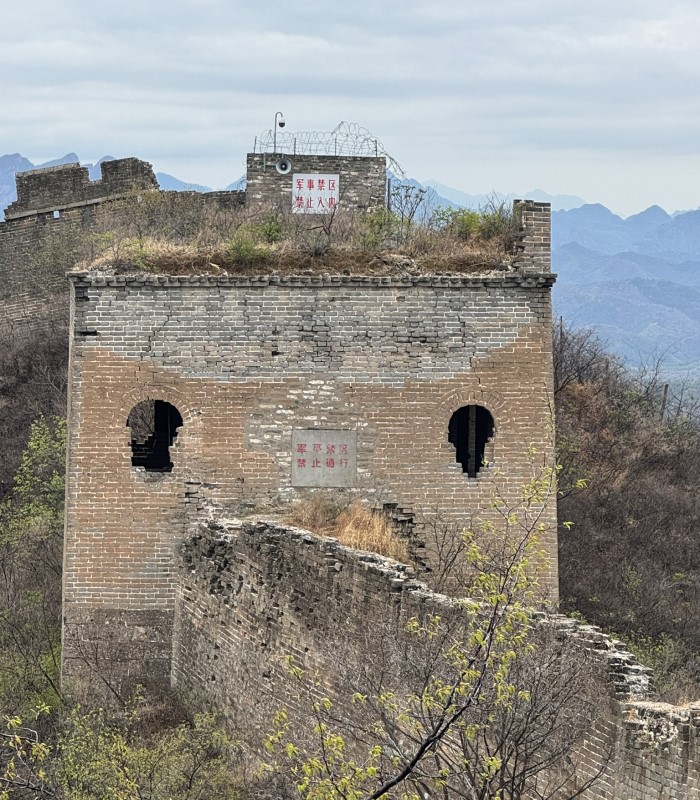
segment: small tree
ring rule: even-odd
[[[40,418],[34,422],[11,492],[0,504],[0,707],[7,713],[21,711],[39,701],[55,702],[60,695],[58,685],[60,634],[60,587],[63,531],[63,504],[66,425],[63,419]]]
[[[238,782],[232,766],[236,761],[236,750],[231,739],[211,715],[197,715],[193,721],[168,726],[153,735],[143,729],[151,709],[142,701],[137,701],[120,712],[98,708],[87,711],[75,706],[62,722],[53,746],[42,740],[40,732],[31,725],[37,714],[26,721],[17,716],[5,719],[4,730],[0,730],[0,800],[19,798],[57,798],[61,800],[203,800],[210,798],[233,800],[239,796]],[[48,707],[38,709],[38,717],[47,712]]]
[[[404,183],[392,183],[389,195],[389,209],[397,221],[397,234],[399,241],[403,240],[409,233],[416,217],[424,206],[427,189]]]
[[[306,726],[281,709],[267,745],[276,758],[275,769],[291,776],[290,794],[308,800],[377,800],[381,798],[463,797],[472,800],[519,800],[526,797],[547,798],[576,797],[585,787],[575,786],[572,755],[594,716],[596,698],[591,689],[590,666],[555,637],[545,636],[534,620],[532,610],[540,591],[532,570],[540,555],[537,537],[543,532],[541,514],[554,490],[555,470],[546,468],[524,488],[520,501],[509,507],[497,496],[493,506],[501,512],[504,525],[499,530],[491,523],[463,534],[467,581],[463,599],[443,602],[442,610],[412,618],[404,629],[385,625],[353,640],[334,637],[323,658],[333,669],[316,676],[290,662],[289,673],[310,703],[313,720]],[[500,542],[496,557],[477,542],[487,540]],[[339,676],[334,692],[327,692],[331,672]]]

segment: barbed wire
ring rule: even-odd
[[[255,140],[254,152],[265,153],[277,153],[289,155],[333,155],[386,157],[389,167],[397,176],[404,177],[403,170],[396,160],[387,153],[382,142],[371,134],[369,130],[357,124],[343,121],[331,132],[308,131],[294,132],[277,131],[276,137],[273,129],[264,130]]]

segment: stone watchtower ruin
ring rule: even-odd
[[[119,274],[104,267],[72,273],[69,429],[65,550],[63,681],[92,685],[101,670],[119,684],[168,684],[173,670],[173,629],[178,601],[178,566],[182,544],[190,528],[210,516],[277,512],[318,491],[365,499],[414,524],[415,536],[436,512],[460,525],[491,512],[495,476],[505,496],[515,497],[532,475],[532,448],[549,467],[553,460],[550,234],[549,205],[520,200],[515,207],[521,225],[518,253],[507,267],[474,273],[410,274],[355,265],[351,257],[339,275],[309,270],[280,275],[261,269],[257,274]],[[292,165],[287,175],[271,157],[248,156],[250,204],[262,204],[264,195],[294,204],[301,185],[313,204],[335,196],[360,209],[383,204],[385,159],[287,156]],[[553,500],[543,513],[544,580],[553,596],[557,596],[556,509]]]

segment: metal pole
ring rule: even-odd
[[[469,477],[476,477],[477,471],[481,465],[477,464],[476,453],[476,405],[469,405],[468,432],[468,468],[467,472]]]
[[[274,121],[273,130],[273,153],[276,154],[277,152],[276,137],[277,133],[278,121],[278,117],[284,117],[283,112],[276,112]]]

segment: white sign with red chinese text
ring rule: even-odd
[[[294,429],[292,433],[291,486],[306,487],[354,487],[356,483],[356,448],[357,436],[356,431],[344,430],[310,430]]]
[[[339,202],[339,174],[293,174],[292,179],[292,213],[327,214],[334,212]]]

